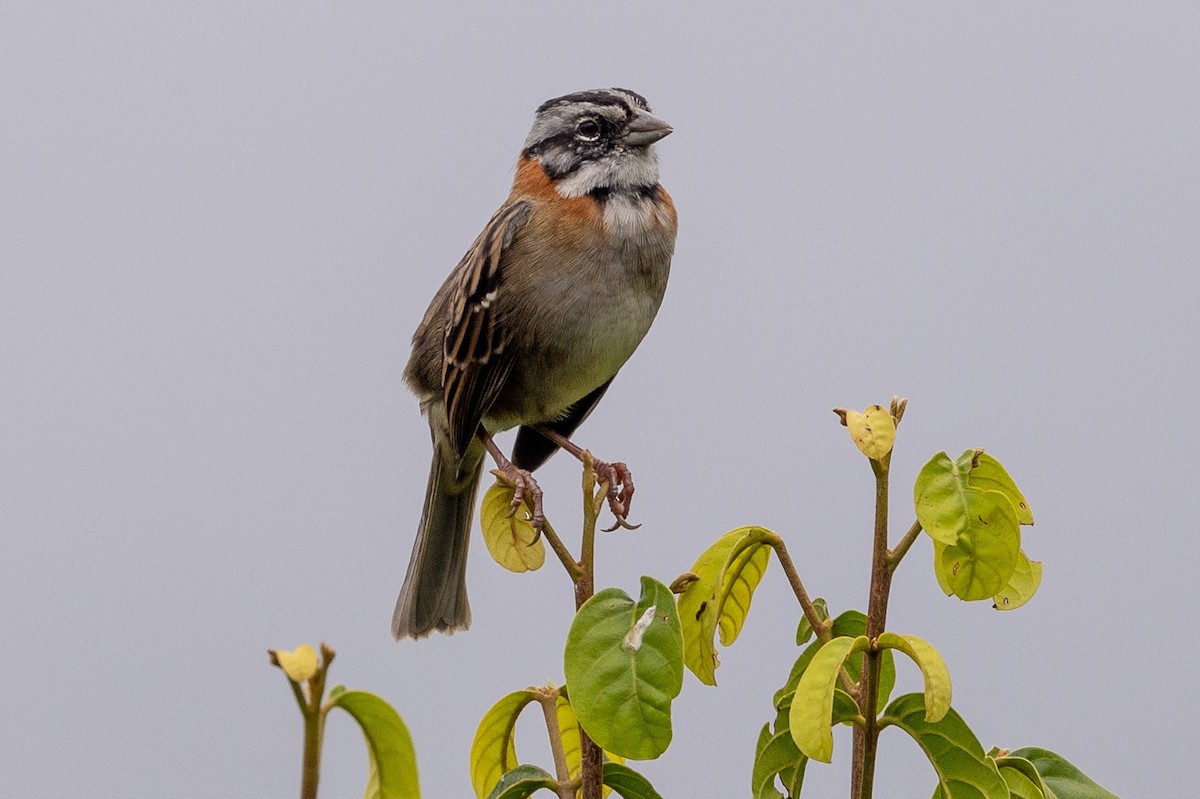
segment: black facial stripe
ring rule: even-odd
[[[618,91],[630,96],[641,109],[644,110],[649,111],[648,101],[642,95],[627,89],[614,87],[614,91]]]
[[[656,182],[657,183],[637,187],[639,193],[645,198],[657,201],[660,188],[660,184]]]
[[[593,90],[569,94],[549,100],[544,103],[537,109],[537,113],[541,113],[553,107],[578,103],[589,103],[599,106],[611,106],[620,107],[626,110],[627,115],[631,115],[628,102],[621,97],[610,92]]]
[[[656,183],[617,190],[618,194],[632,193],[639,197],[657,202],[660,183]],[[613,195],[613,189],[606,186],[595,187],[587,195],[603,206]]]
[[[550,152],[567,155],[565,159],[551,157],[540,159],[549,176],[554,180],[573,173],[585,163],[602,158],[612,150],[616,136],[610,135],[611,123],[601,118],[597,118],[602,130],[601,138],[593,142],[580,142],[573,131],[559,133],[538,142],[523,150],[526,157],[537,157]]]

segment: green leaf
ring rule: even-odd
[[[851,609],[839,614],[833,621],[831,632],[834,637],[855,637],[866,634],[866,616],[860,611]],[[774,700],[777,710],[781,707],[780,701],[782,696],[794,690],[801,676],[821,646],[820,642],[814,642],[805,649],[794,663],[787,682],[775,695]],[[892,652],[883,652],[880,677],[878,712],[885,707],[895,684],[896,675]],[[861,675],[861,658],[851,658],[844,665],[850,679],[857,682]]]
[[[535,699],[533,690],[525,689],[508,694],[493,705],[481,720],[472,742],[470,752],[470,774],[472,787],[478,799],[486,799],[503,775],[517,767],[518,763],[513,736],[516,721],[523,708]]]
[[[1005,495],[1013,505],[1020,525],[1034,525],[1032,512],[1025,498],[1000,462],[982,450],[967,450],[960,459],[969,456],[970,470],[968,478],[968,485],[979,490],[995,490]]]
[[[1013,799],[1056,799],[1055,795],[1044,783],[1032,763],[1024,758],[1002,757],[992,756],[1008,788]]]
[[[565,693],[560,693],[556,699],[556,713],[565,757],[571,778],[578,777],[581,767],[581,744],[579,724],[568,697]],[[624,758],[609,752],[603,754],[609,759],[624,763]],[[606,796],[609,789],[605,789]]]
[[[999,771],[1009,790],[1011,799],[1054,799],[1047,796],[1038,790],[1037,786],[1020,772],[1014,769],[1001,767]]]
[[[776,785],[776,777],[781,779],[788,796],[798,796],[808,759],[797,747],[789,731],[785,728],[771,736],[767,724],[762,731],[768,736],[756,754],[752,775],[752,799],[781,799],[785,795],[780,793]]]
[[[684,643],[684,663],[703,684],[716,685],[715,670],[718,664],[714,643],[714,638],[720,612],[718,600],[721,588],[721,579],[731,551],[750,528],[739,528],[724,535],[702,553],[693,565],[691,571],[698,578],[689,583],[678,598],[677,605]]]
[[[415,751],[411,737],[402,719],[392,706],[381,698],[369,692],[351,690],[341,692],[331,700],[330,707],[340,707],[351,715],[360,726],[366,743],[370,764],[370,773],[365,799],[419,799],[420,794]]]
[[[732,549],[721,580],[721,589],[718,601],[720,638],[721,644],[728,647],[735,642],[748,615],[754,591],[761,580],[770,561],[771,543],[779,540],[777,534],[760,527],[751,527],[746,534]]]
[[[950,708],[951,696],[951,682],[949,673],[944,661],[939,654],[929,643],[918,637],[884,632],[877,639],[878,646],[903,652],[916,662],[922,673],[924,684],[925,720],[931,722],[936,722],[946,715]]]
[[[1007,585],[993,597],[993,608],[1000,611],[1005,611],[1017,609],[1027,603],[1037,591],[1042,581],[1043,567],[1041,562],[1031,561],[1024,552],[1020,550],[1018,561],[1013,573]]]
[[[1063,757],[1051,751],[1036,747],[1027,747],[1009,752],[1008,757],[1022,758],[1031,762],[1048,788],[1052,790],[1057,799],[1118,799],[1115,795],[1098,785]]]
[[[796,634],[796,645],[799,646],[803,645],[811,639],[815,633],[806,614],[802,614],[799,623]],[[818,618],[823,622],[829,618],[827,603],[824,598],[818,597],[811,602]]]
[[[641,578],[642,595],[636,605],[626,593],[616,588],[603,589],[586,602],[577,614],[568,634],[564,665],[572,705],[584,730],[605,750],[633,759],[653,759],[667,749],[672,737],[670,716],[671,702],[681,691],[683,668],[683,638],[673,596],[666,586],[648,577]]]
[[[865,635],[854,638],[840,637],[831,639],[818,650],[808,667],[800,677],[789,712],[789,729],[800,751],[812,759],[828,763],[832,760],[833,740],[830,725],[833,710],[834,692],[839,671],[849,656],[865,650],[869,642]]]
[[[954,461],[943,451],[933,456],[920,471],[914,486],[914,504],[917,517],[923,529],[930,537],[947,545],[955,543],[960,533],[961,519],[965,512],[963,493],[966,489],[968,475],[959,462]]]
[[[935,569],[941,569],[942,577],[955,595],[966,601],[973,601],[991,598],[1005,587],[1017,566],[1020,550],[1020,533],[1012,504],[998,492],[968,489],[963,492],[964,501],[963,532],[955,542],[943,547],[934,547],[937,557]]]
[[[622,764],[610,762],[606,762],[603,767],[603,784],[625,799],[663,799],[660,795],[642,774]]]
[[[557,782],[548,772],[536,766],[530,765],[521,765],[504,774],[497,783],[493,791],[485,799],[524,799],[540,789],[557,790]]]
[[[896,726],[908,732],[924,751],[938,775],[940,787],[945,796],[955,799],[1008,799],[1009,791],[994,762],[988,758],[972,732],[952,708],[937,722],[926,721],[925,697],[921,694],[905,694],[895,699],[888,707],[880,720],[880,727]]]
[[[1018,506],[1024,506],[1024,517],[1033,522],[1026,502],[999,462],[977,450],[967,450],[956,460],[951,460],[945,452],[939,452],[921,469],[914,486],[914,504],[917,516],[924,530],[935,540],[949,545],[953,544],[963,535],[971,533],[968,525],[975,523],[968,492],[1000,494],[1012,508],[1012,516],[1019,519]]]

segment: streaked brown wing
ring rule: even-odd
[[[491,219],[460,264],[461,276],[451,301],[451,314],[444,334],[442,383],[449,424],[451,442],[458,453],[464,454],[482,418],[500,390],[512,365],[511,354],[504,351],[507,341],[497,324],[496,303],[502,288],[505,250],[529,217],[533,206],[523,201],[505,205]]]

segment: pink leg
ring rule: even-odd
[[[519,468],[504,456],[492,438],[481,426],[476,433],[496,463],[498,468],[514,486],[514,496],[511,504],[510,519],[522,506],[527,491],[532,499],[532,509],[530,523],[539,534],[545,525],[545,519],[543,509],[543,494],[542,490],[530,472]]]
[[[635,488],[632,475],[626,464],[622,462],[611,463],[593,458],[593,467],[597,475],[597,479],[608,486],[607,500],[615,519],[614,525],[605,532],[619,528],[636,529],[641,525],[633,525],[628,522],[627,518]],[[535,425],[534,429],[549,440],[581,461],[583,460],[583,450],[564,436],[544,425]]]

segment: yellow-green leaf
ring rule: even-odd
[[[925,720],[932,723],[940,721],[948,712],[951,702],[951,682],[949,672],[941,656],[929,643],[918,637],[885,632],[876,639],[879,647],[899,650],[908,655],[919,667],[924,679]]]
[[[360,726],[368,751],[370,769],[367,787],[364,794],[365,799],[419,799],[420,795],[415,751],[411,737],[404,722],[392,706],[380,697],[366,691],[342,690],[335,695],[331,692],[331,704],[348,712]]]
[[[847,658],[852,655],[864,651],[868,646],[867,636],[833,638],[824,644],[812,659],[799,681],[791,703],[788,720],[789,728],[799,750],[812,759],[828,763],[832,760],[833,742],[831,723],[835,690],[838,674]]]
[[[952,563],[949,559],[944,560],[943,557],[944,550],[948,548],[946,544],[933,539],[934,569],[935,575],[939,586],[946,596],[954,596],[954,590],[951,580],[951,576],[943,567],[943,563]]]
[[[744,537],[733,547],[721,579],[721,592],[718,600],[720,641],[723,646],[731,646],[738,637],[748,615],[754,591],[761,580],[770,561],[771,543],[779,540],[775,533],[760,527],[749,527]]]
[[[1006,586],[993,597],[995,609],[1003,611],[1012,610],[1020,607],[1029,601],[1039,588],[1042,579],[1043,567],[1041,562],[1031,561],[1022,550],[1016,566]]]
[[[743,527],[734,530],[722,536],[702,553],[691,568],[691,577],[677,598],[677,609],[684,640],[684,663],[703,684],[716,685],[715,670],[718,664],[714,643],[714,637],[720,612],[718,600],[725,566],[734,547],[753,528]]]
[[[538,569],[543,565],[545,557],[545,546],[522,510],[510,517],[514,492],[512,487],[497,482],[490,487],[484,497],[481,509],[481,526],[487,549],[495,561],[510,571],[519,573]]]
[[[879,405],[871,405],[863,413],[849,409],[845,413],[845,423],[856,445],[869,459],[880,460],[890,453],[893,447],[896,433],[895,421],[888,410]]]
[[[523,708],[536,698],[531,688],[509,693],[490,708],[480,722],[471,745],[470,754],[470,774],[472,786],[478,799],[486,799],[504,774],[518,766],[513,737],[513,732],[516,721]]]
[[[1011,477],[999,461],[982,450],[975,450],[968,478],[968,485],[981,490],[996,490],[1005,495],[1013,504],[1020,525],[1034,525],[1034,519],[1030,508],[1025,498]]]
[[[968,488],[963,492],[964,504],[963,526],[964,530],[954,542],[939,551],[939,566],[954,594],[967,602],[992,598],[1007,584],[1017,566],[1020,550],[1020,533],[1014,507],[1000,492],[979,490]]]
[[[302,683],[308,680],[316,673],[318,666],[318,660],[317,653],[310,644],[302,644],[292,651],[280,650],[275,650],[274,654],[279,665],[291,681]]]

